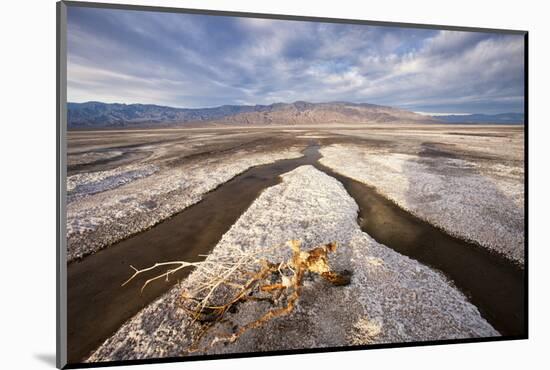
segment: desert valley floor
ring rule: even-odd
[[[141,269],[164,261],[217,259],[234,249],[263,254],[271,262],[288,258],[291,252],[285,245],[289,240],[300,240],[306,249],[336,241],[339,247],[329,260],[336,270],[351,272],[351,284],[336,287],[314,277],[305,280],[302,295],[293,312],[247,332],[233,343],[215,345],[198,354],[217,354],[519,335],[525,334],[524,307],[524,126],[436,125],[335,125],[244,127],[222,126],[156,129],[68,131],[67,166],[68,352],[69,363],[184,356],[202,326],[181,307],[180,296],[205,278],[199,270],[182,270],[170,277],[170,281],[156,281],[140,292],[143,282],[155,274],[145,275],[121,287],[133,272],[130,265]],[[206,336],[242,327],[270,307],[268,302],[250,300],[227,314],[224,321],[215,323]]]

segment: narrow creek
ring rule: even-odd
[[[340,181],[359,206],[359,224],[362,230],[380,243],[400,253],[442,272],[468,297],[469,301],[477,307],[483,317],[504,336],[521,336],[525,334],[524,319],[524,271],[505,259],[477,245],[454,237],[409,213],[378,193],[374,188],[336,173],[317,162],[316,167]]]
[[[161,281],[156,284],[151,284],[140,295],[140,289],[143,282],[153,274],[134,281],[124,287],[120,286],[131,274],[130,264],[139,268],[149,266],[161,261],[180,260],[196,261],[202,259],[197,255],[209,253],[219,240],[245,211],[265,188],[278,184],[281,180],[279,176],[300,166],[314,163],[321,157],[316,147],[308,147],[304,152],[304,156],[296,159],[281,160],[274,163],[251,168],[205,195],[202,200],[152,228],[113,245],[68,266],[68,348],[68,363],[78,363],[118,329],[123,323],[156,298],[167,291],[177,280],[185,277],[189,271],[182,271],[171,278],[171,285]]]
[[[170,285],[163,281],[150,285],[140,294],[141,285],[148,275],[123,287],[119,285],[131,275],[129,265],[145,267],[160,261],[179,260],[196,261],[202,258],[197,255],[209,253],[223,235],[246,210],[264,189],[280,183],[279,176],[300,166],[309,164],[339,180],[360,207],[359,221],[362,230],[379,242],[397,251],[443,272],[477,306],[484,317],[505,336],[516,336],[524,334],[524,310],[523,271],[504,260],[478,247],[451,236],[406,212],[377,193],[375,189],[336,173],[317,162],[321,158],[318,145],[309,145],[301,158],[285,160],[252,168],[237,176],[205,195],[201,201],[150,229],[102,250],[68,266],[68,363],[79,363],[137,312],[169,289],[177,280],[185,277],[189,271],[183,271],[172,277]]]

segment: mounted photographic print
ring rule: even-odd
[[[527,84],[527,32],[338,19],[90,3],[58,2],[58,367],[81,367],[472,342],[527,338],[526,224]]]

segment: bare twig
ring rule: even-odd
[[[162,267],[175,266],[154,277],[147,280],[142,287],[142,291],[150,283],[163,277],[168,280],[169,276],[186,267],[196,267],[202,278],[191,292],[182,294],[183,307],[191,316],[194,322],[198,321],[203,327],[187,352],[206,350],[219,343],[233,342],[249,330],[259,327],[276,318],[290,314],[294,309],[300,297],[305,273],[310,272],[318,275],[335,285],[345,285],[350,282],[349,274],[342,275],[331,270],[328,261],[328,254],[337,250],[337,243],[330,243],[302,252],[300,241],[293,240],[287,243],[293,252],[290,260],[273,263],[261,258],[279,246],[263,249],[253,252],[246,252],[235,246],[227,247],[225,252],[209,258],[202,262],[194,262],[176,261],[159,263],[141,270],[131,266],[135,273],[122,286],[127,284],[141,274]],[[269,310],[255,320],[241,327],[235,332],[218,335],[202,348],[200,344],[207,333],[216,323],[221,322],[226,312],[236,305],[246,301],[266,301],[275,306],[281,296],[286,296],[286,305]]]
[[[148,271],[150,271],[162,266],[179,265],[178,268],[170,269],[163,273],[147,280],[142,286],[141,291],[142,292],[148,284],[163,277],[168,281],[169,275],[174,273],[186,267],[194,266],[198,266],[202,263],[193,263],[182,261],[175,261],[171,262],[156,263],[152,266],[147,268],[142,269],[138,269],[131,265],[129,266],[134,270],[134,274],[120,286],[125,286],[131,281],[139,275]]]

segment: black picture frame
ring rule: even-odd
[[[528,256],[529,246],[528,240],[529,234],[528,209],[529,191],[529,61],[529,32],[525,30],[468,27],[434,24],[425,24],[346,19],[292,15],[198,9],[72,1],[61,1],[56,4],[56,29],[57,39],[56,88],[57,92],[56,107],[56,202],[56,269],[57,273],[56,284],[56,366],[63,369],[104,367],[128,365],[151,364],[254,357],[348,351],[456,344],[524,340],[529,338],[529,260]],[[508,34],[513,35],[522,35],[524,39],[524,166],[525,173],[524,184],[525,193],[524,202],[525,215],[524,224],[524,244],[525,248],[524,283],[525,332],[523,335],[465,339],[433,340],[418,342],[396,343],[361,346],[313,348],[296,350],[287,350],[216,355],[207,355],[151,359],[71,364],[67,364],[67,321],[66,317],[67,299],[66,242],[66,186],[67,98],[67,7],[77,7],[128,10],[207,15],[300,21],[365,25],[407,28]]]

